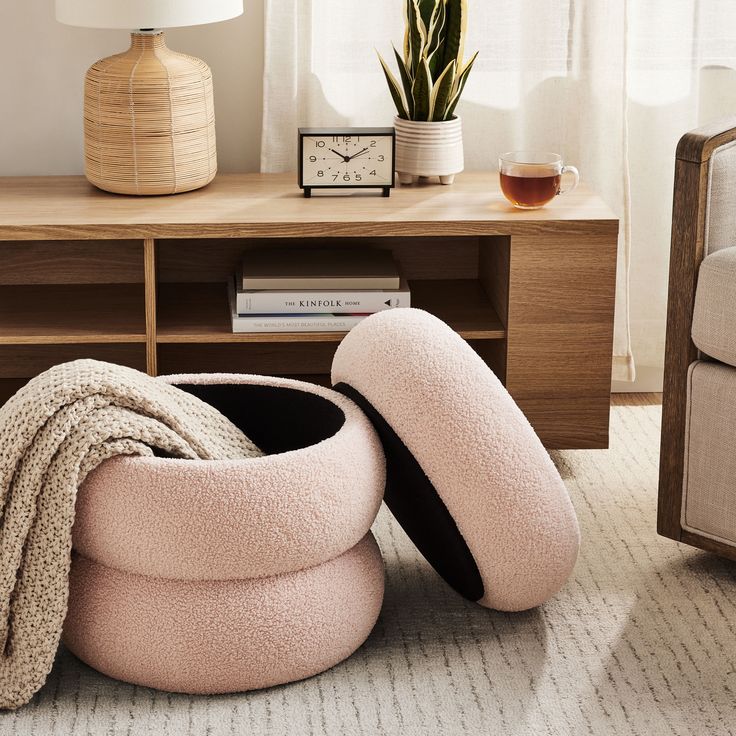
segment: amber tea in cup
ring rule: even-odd
[[[542,207],[558,195],[574,189],[579,182],[579,174],[575,166],[565,166],[560,155],[552,153],[530,152],[521,151],[503,154],[499,159],[500,185],[505,198],[515,207],[522,209],[536,209]],[[573,176],[572,185],[567,189],[562,189],[562,176],[569,173]]]

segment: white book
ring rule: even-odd
[[[328,313],[310,314],[259,314],[239,315],[236,306],[236,295],[234,283],[229,286],[230,307],[233,333],[299,332],[346,332],[368,316],[364,314],[353,315]]]
[[[403,279],[399,289],[371,290],[238,290],[236,297],[236,307],[238,315],[265,314],[308,314],[318,312],[327,312],[339,314],[373,313],[393,308],[411,306],[409,287]]]

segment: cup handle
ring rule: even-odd
[[[577,187],[579,183],[579,173],[578,169],[574,166],[570,166],[564,165],[561,170],[561,176],[568,173],[573,175],[573,182],[571,186],[565,189],[561,188],[557,193],[559,195],[573,191]]]

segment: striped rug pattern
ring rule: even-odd
[[[435,575],[384,511],[377,522],[377,534],[387,563],[387,595],[381,619],[365,646],[346,662],[311,680],[265,691],[221,697],[190,697],[159,692],[111,681],[62,651],[47,685],[27,708],[0,715],[0,734],[36,736],[51,734],[137,735],[344,734],[438,734],[683,735],[736,735],[736,565],[657,537],[655,531],[659,406],[615,406],[612,411],[612,450],[554,453],[573,498],[583,529],[583,549],[572,580],[552,602],[537,610],[515,615],[487,611],[460,599]]]

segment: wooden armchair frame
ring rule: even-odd
[[[682,137],[677,146],[674,187],[667,320],[657,524],[659,534],[736,560],[736,549],[683,529],[681,525],[687,400],[687,378],[689,365],[702,356],[690,338],[699,266],[705,256],[705,242],[710,162],[713,152],[722,146],[736,140],[736,117],[691,131]]]

